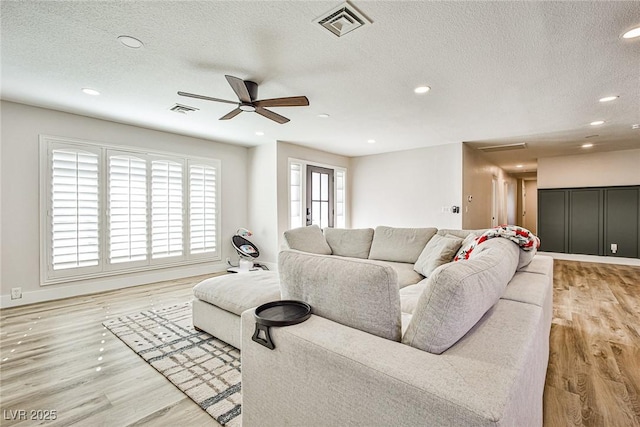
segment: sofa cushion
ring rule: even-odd
[[[415,271],[412,264],[400,262],[381,261],[375,260],[369,260],[382,265],[386,265],[392,267],[396,271],[398,279],[398,288],[401,289],[407,286],[412,285],[424,280],[424,276],[423,276]]]
[[[437,232],[437,228],[398,228],[383,226],[378,226],[375,230],[370,252],[369,259],[388,261],[402,262],[414,264],[427,243]]]
[[[271,271],[257,271],[249,273],[228,274],[207,279],[197,284],[193,289],[195,298],[216,306],[229,312],[239,315],[246,310],[268,302],[280,299],[280,289],[278,273]]]
[[[469,331],[487,311],[499,300],[517,268],[519,248],[514,243],[505,239],[492,239],[477,247],[485,247],[471,259],[443,265],[434,271],[428,279],[426,288],[419,299],[410,324],[402,339],[404,343],[438,355],[448,349]]]
[[[332,253],[331,248],[328,244],[320,228],[316,225],[312,225],[305,227],[295,228],[284,232],[284,238],[287,245],[291,249],[312,253],[328,255]]]
[[[528,265],[519,268],[519,271],[547,275],[553,277],[553,258],[549,256],[545,255],[538,255],[533,258],[533,259]]]
[[[419,298],[422,293],[426,288],[428,280],[424,278],[422,281],[416,284],[404,287],[399,291],[400,297],[401,311],[404,315],[404,313],[413,314]]]
[[[292,299],[304,301],[311,305],[314,314],[334,321],[390,340],[399,341],[401,337],[401,317],[399,291],[397,284],[397,274],[391,267],[366,260],[314,254],[286,250],[281,252],[278,259],[282,295],[283,299]]]
[[[460,247],[463,239],[450,234],[443,236],[435,234],[429,241],[424,248],[414,266],[415,271],[427,277],[438,267],[443,264],[451,262],[456,253]]]
[[[370,228],[362,229],[348,229],[324,228],[323,230],[325,239],[330,247],[333,255],[366,259],[369,255],[370,250],[374,233],[374,230]]]
[[[531,304],[543,307],[550,291],[552,286],[550,283],[550,276],[540,274],[524,272],[516,272],[507,286],[502,299]]]

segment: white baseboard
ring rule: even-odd
[[[555,259],[576,261],[598,263],[640,266],[640,259],[634,258],[627,258],[607,256],[600,256],[576,254],[555,253],[549,252],[538,252],[538,253],[552,257]]]
[[[10,294],[0,295],[0,308],[7,308],[91,294],[157,282],[225,271],[227,267],[226,263],[207,263],[189,266],[167,269],[96,279],[86,282],[67,285],[47,285],[36,291],[23,292],[22,298],[12,300]]]

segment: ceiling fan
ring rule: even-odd
[[[230,75],[225,75],[226,79],[238,97],[239,102],[221,99],[178,91],[178,95],[188,97],[238,105],[235,109],[220,118],[220,120],[227,120],[232,118],[243,112],[255,112],[278,123],[283,124],[290,121],[289,119],[265,108],[268,107],[309,106],[309,101],[305,96],[301,96],[256,100],[257,94],[258,84],[252,81],[246,81]]]

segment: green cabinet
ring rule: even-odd
[[[538,234],[541,240],[541,251],[579,254],[615,256],[635,258],[640,258],[640,185],[620,187],[578,188],[564,189],[538,189]]]

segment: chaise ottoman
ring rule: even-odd
[[[193,324],[196,329],[204,331],[239,349],[241,345],[241,324],[240,315],[245,311],[271,301],[281,300],[279,278],[278,273],[271,271],[257,271],[257,272],[233,274],[218,276],[202,281],[193,288],[194,298],[192,302],[193,318]]]

